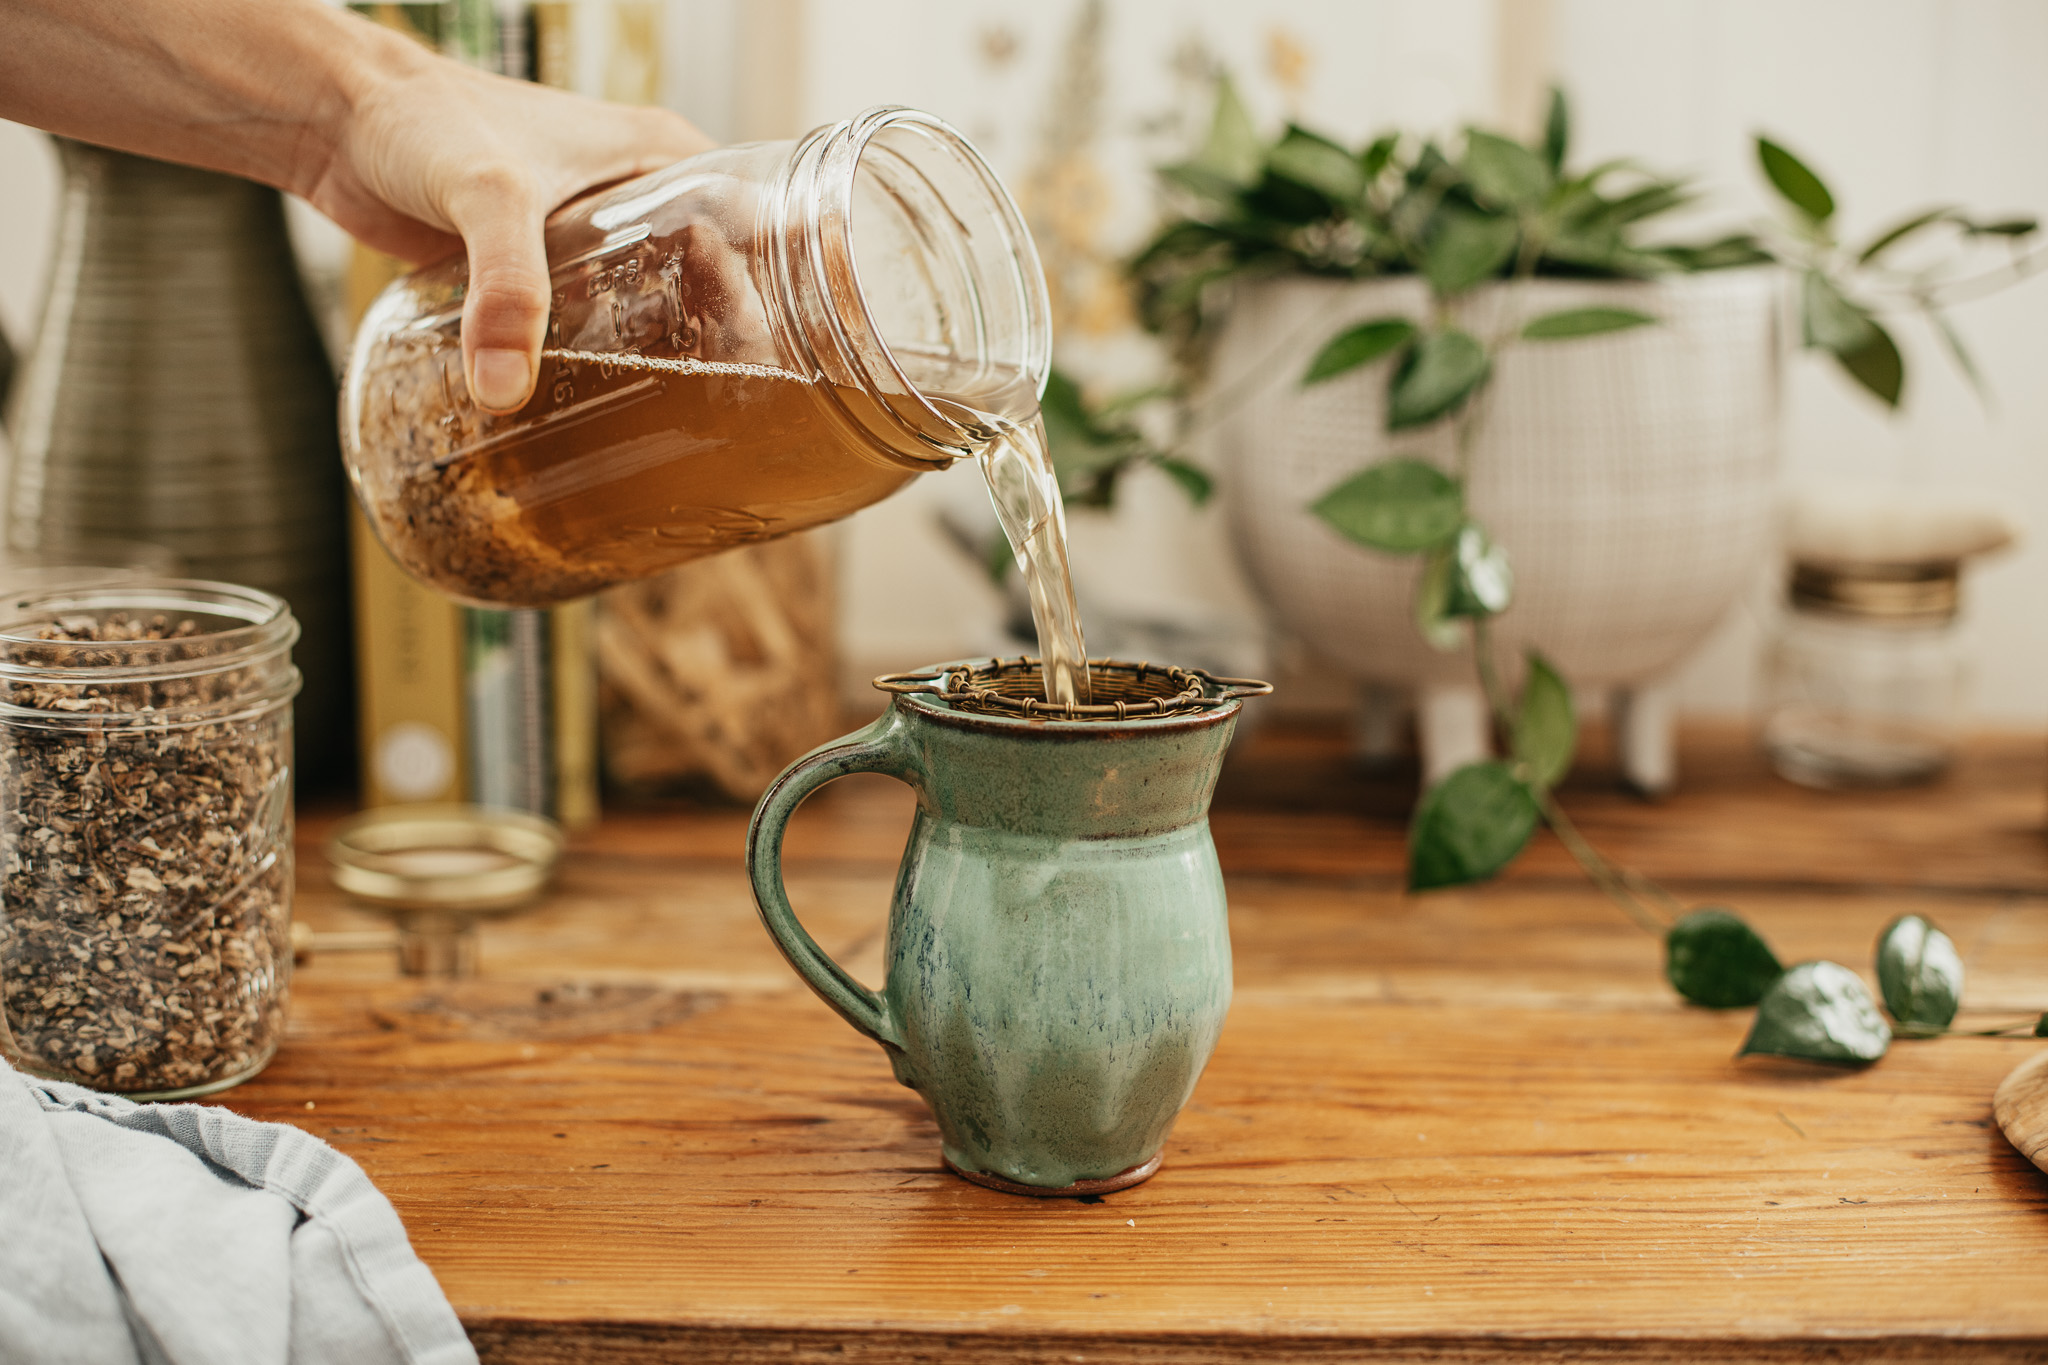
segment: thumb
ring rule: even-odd
[[[504,413],[523,407],[533,390],[550,307],[550,284],[542,230],[544,211],[529,177],[515,170],[481,170],[469,176],[447,202],[447,217],[465,242],[470,273],[461,331],[466,381],[474,401],[486,411]]]

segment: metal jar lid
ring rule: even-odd
[[[560,827],[546,818],[519,811],[463,805],[419,805],[379,808],[349,819],[336,830],[326,850],[335,886],[353,896],[387,908],[477,913],[514,908],[538,895],[547,885],[565,841]]]
[[[1788,596],[1796,609],[1865,622],[1901,626],[1942,625],[1954,619],[1959,606],[1960,563],[1953,561],[1906,564],[1853,563],[1800,560],[1793,563]]]

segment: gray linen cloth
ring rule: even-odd
[[[0,1361],[7,1365],[472,1365],[477,1357],[432,1274],[415,1256],[395,1211],[352,1160],[305,1132],[197,1104],[139,1104],[72,1085],[29,1077],[0,1064]]]

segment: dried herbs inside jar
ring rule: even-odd
[[[192,1093],[231,1084],[262,1068],[282,1034],[290,965],[289,926],[292,877],[290,775],[293,624],[281,601],[251,592],[275,606],[281,629],[212,611],[146,614],[107,608],[62,615],[0,634],[5,705],[0,712],[0,997],[12,1059],[39,1072],[125,1093]]]

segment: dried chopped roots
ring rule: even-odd
[[[492,484],[475,459],[456,457],[457,439],[440,359],[399,341],[375,357],[366,387],[390,400],[367,403],[361,417],[360,443],[389,461],[394,476],[388,484],[364,482],[365,509],[387,549],[406,567],[454,596],[505,604],[543,605],[582,597],[627,575],[615,566],[587,558],[572,562],[529,530],[517,500]]]
[[[289,710],[281,707],[266,716],[184,728],[52,729],[0,724],[0,789],[12,797],[0,811],[0,999],[17,1061],[116,1091],[168,1091],[247,1075],[270,1057],[282,1032],[290,967],[289,924],[292,865],[289,786]],[[85,686],[12,685],[10,701],[43,710],[96,713],[174,710],[234,696],[249,680],[239,671],[208,678]],[[66,621],[43,632],[46,639],[185,638],[194,629],[116,618],[106,623]]]
[[[528,530],[517,501],[494,486],[475,461],[459,460],[445,466],[427,464],[406,470],[377,521],[396,557],[440,588],[456,596],[502,604],[547,605],[585,596],[629,575],[625,570],[593,557],[572,562]]]

